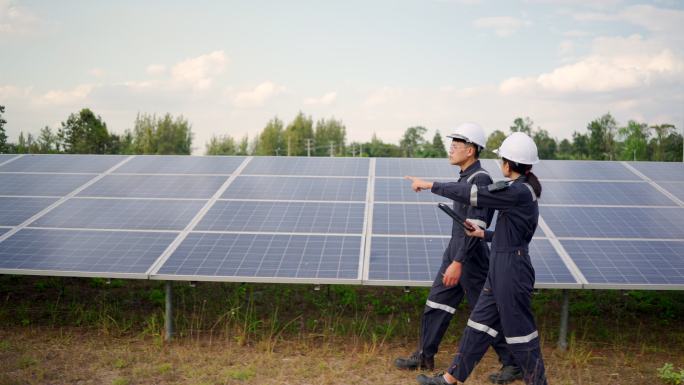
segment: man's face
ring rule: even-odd
[[[453,140],[450,147],[449,152],[449,160],[451,165],[461,165],[467,160],[470,155],[470,151],[472,147],[461,141]]]

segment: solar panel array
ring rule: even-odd
[[[452,221],[435,206],[448,200],[428,192],[414,193],[404,175],[449,182],[458,179],[458,168],[441,159],[258,157],[120,156],[108,155],[0,155],[0,274],[23,274],[251,282],[338,283],[411,286],[431,284],[451,235]],[[680,163],[581,161],[542,161],[533,169],[542,181],[543,193],[540,202],[540,225],[529,247],[538,288],[643,288],[684,289],[684,166]],[[495,181],[503,178],[496,160],[481,161]]]

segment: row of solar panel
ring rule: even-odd
[[[222,195],[220,199],[312,200],[364,202],[366,198],[367,178],[319,178],[299,177],[277,178],[270,176],[239,176]],[[228,176],[179,176],[157,175],[107,175],[79,193],[79,197],[142,198],[179,199],[209,199],[226,180]],[[544,181],[540,204],[646,206],[673,206],[678,204],[649,183],[642,181],[618,182],[590,182]],[[0,196],[33,196],[62,197],[95,177],[91,175],[71,174],[22,174],[0,173]],[[437,202],[447,200],[430,193],[416,194],[410,190],[408,181],[402,179],[376,178],[374,182],[374,202]],[[659,182],[658,184],[679,199],[684,201],[684,181],[676,182]]]
[[[327,233],[362,234],[365,215],[365,203],[350,203],[247,201],[217,201],[193,230],[200,231],[242,232]],[[31,223],[30,227],[137,230],[183,230],[204,206],[205,201],[185,201],[73,198],[63,203]],[[556,237],[641,238],[684,239],[684,208],[602,207],[577,207],[545,206],[539,211]],[[433,205],[375,203],[373,211],[373,234],[427,236],[450,236],[451,220]],[[17,226],[57,201],[55,198],[28,198],[0,197],[0,226]],[[538,230],[538,236],[545,236]]]
[[[299,234],[231,234],[191,233],[153,277],[169,279],[248,280],[285,280],[292,279],[339,282],[346,280],[385,284],[389,282],[411,284],[429,280],[448,238],[430,238],[430,235],[447,235],[451,223],[432,206],[419,205],[375,204],[373,235],[370,239],[368,269],[362,278],[359,253],[363,250],[363,204],[352,203],[334,204],[283,202],[252,202],[218,201],[197,226],[196,231],[242,231],[307,232],[353,234],[357,236],[323,236]],[[206,201],[180,202],[176,201],[77,199],[68,201],[32,224],[43,227],[70,227],[76,222],[87,228],[142,228],[178,230],[184,227]],[[136,277],[145,277],[135,257],[145,255],[141,248],[118,258],[108,248],[123,234],[129,234],[134,244],[141,235],[147,236],[150,256],[159,251],[156,243],[162,234],[175,240],[176,233],[84,231],[65,233],[53,240],[60,252],[45,259],[50,242],[40,242],[40,238],[58,230],[23,229],[0,245],[0,256],[7,246],[9,264],[19,262],[10,257],[19,253],[10,247],[12,240],[36,241],[37,251],[29,247],[21,269],[46,271],[26,265],[38,261],[40,266],[56,266],[55,271],[73,268],[71,257],[84,257],[88,261],[76,263],[77,271],[84,271],[86,264],[100,272],[112,271],[111,260],[136,267]],[[241,190],[252,199],[262,191],[271,199],[269,192],[293,189],[303,195],[287,195],[280,198],[307,200],[316,195],[321,200],[353,200],[365,200],[367,179],[307,178],[281,178],[275,185],[270,177],[261,179],[261,183]],[[582,283],[575,279],[547,239],[537,239],[531,244],[539,287],[560,286],[579,287]],[[131,176],[107,176],[88,189],[108,183],[105,194],[146,191],[159,194],[160,189],[171,190],[184,181],[161,183],[165,176],[140,190],[151,177],[137,177],[137,183],[121,187],[121,179],[112,182],[105,179]],[[405,180],[375,178],[376,191],[387,182],[387,194],[390,199],[393,191],[409,191]],[[322,161],[340,164],[339,159],[313,158],[295,158],[294,162],[309,173]],[[659,196],[657,190],[644,189],[648,183],[629,183],[642,190],[623,195],[639,202],[640,196]],[[671,279],[666,271],[658,271],[657,279],[651,277],[649,283],[676,284],[680,274]],[[197,198],[211,197],[226,178],[218,176]],[[176,191],[201,190],[203,185],[194,180]],[[236,187],[258,179],[239,176],[231,187]],[[652,226],[657,238],[664,238],[660,227]],[[398,160],[404,163],[408,161],[425,166],[425,160]],[[608,199],[619,193],[609,190],[602,195]],[[431,194],[414,194],[409,192],[408,197],[431,197]],[[681,223],[675,222],[664,226],[682,229]],[[605,234],[586,228],[593,237]],[[269,163],[289,163],[278,158]],[[616,214],[608,212],[606,222]],[[298,185],[282,186],[295,180]],[[49,205],[56,200],[47,200],[42,204]],[[671,254],[675,261],[682,255]],[[602,273],[612,277],[620,273]],[[103,251],[109,257],[99,258]],[[417,234],[422,238],[405,236]],[[628,282],[616,279],[617,284]],[[632,276],[627,272],[621,278]],[[0,174],[14,176],[23,174]]]
[[[535,173],[543,179],[615,181],[616,180],[641,180],[641,177],[629,168],[632,167],[654,181],[671,181],[675,182],[684,180],[684,168],[681,163],[667,162],[630,162],[586,161],[563,161],[545,160],[534,167]],[[365,177],[369,175],[369,158],[331,158],[319,157],[314,159],[303,157],[255,157],[241,174],[248,175],[293,175]],[[217,156],[201,157],[179,156],[135,156],[112,171],[116,173],[172,174],[203,174],[230,175],[244,161],[245,157],[231,157]],[[0,155],[0,172],[102,173],[126,159],[126,156],[104,155],[28,155],[22,156]],[[376,177],[401,177],[405,175],[416,175],[428,177],[458,177],[456,169],[443,159],[378,158],[375,170]],[[482,159],[483,166],[490,171],[495,179],[502,178],[498,165],[494,159]]]
[[[163,279],[180,279],[222,281],[243,281],[346,283],[424,285],[430,282],[441,261],[440,255],[449,239],[443,238],[405,238],[373,236],[367,276],[362,281],[359,254],[363,239],[358,236],[288,235],[280,234],[225,234],[191,233],[170,258],[156,271],[150,271],[155,262],[177,235],[173,233],[23,229],[0,245],[0,271],[5,273],[20,272],[34,274],[144,278]],[[578,283],[547,239],[536,239],[531,244],[531,255],[538,287],[645,288],[684,289],[684,241],[562,240],[562,244],[586,279],[586,284]]]

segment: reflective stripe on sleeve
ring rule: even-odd
[[[537,197],[532,186],[526,183],[522,183],[530,190],[532,196],[532,200],[535,201],[537,200]]]
[[[538,331],[536,330],[530,334],[525,336],[513,337],[506,337],[505,339],[508,344],[518,344],[527,343],[538,337]]]
[[[495,330],[483,324],[478,323],[469,319],[467,323],[467,326],[486,333],[493,337],[495,337],[498,335],[498,331]]]
[[[442,310],[452,314],[456,313],[456,309],[447,305],[441,304],[428,300],[426,302],[426,306],[436,309]]]
[[[470,198],[470,202],[471,206],[477,207],[477,195],[478,189],[477,185],[472,185],[471,189]]]
[[[486,222],[482,221],[483,220],[469,218],[466,220],[478,226],[483,229],[486,229],[487,227]]]

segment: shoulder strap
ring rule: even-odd
[[[476,175],[477,176],[479,174],[485,174],[489,176],[489,174],[487,171],[480,169],[472,174],[472,175],[467,178],[467,182],[470,183],[472,183],[472,181]]]
[[[537,199],[537,197],[532,186],[527,183],[523,183],[530,191],[533,199],[531,200],[536,201]]]

